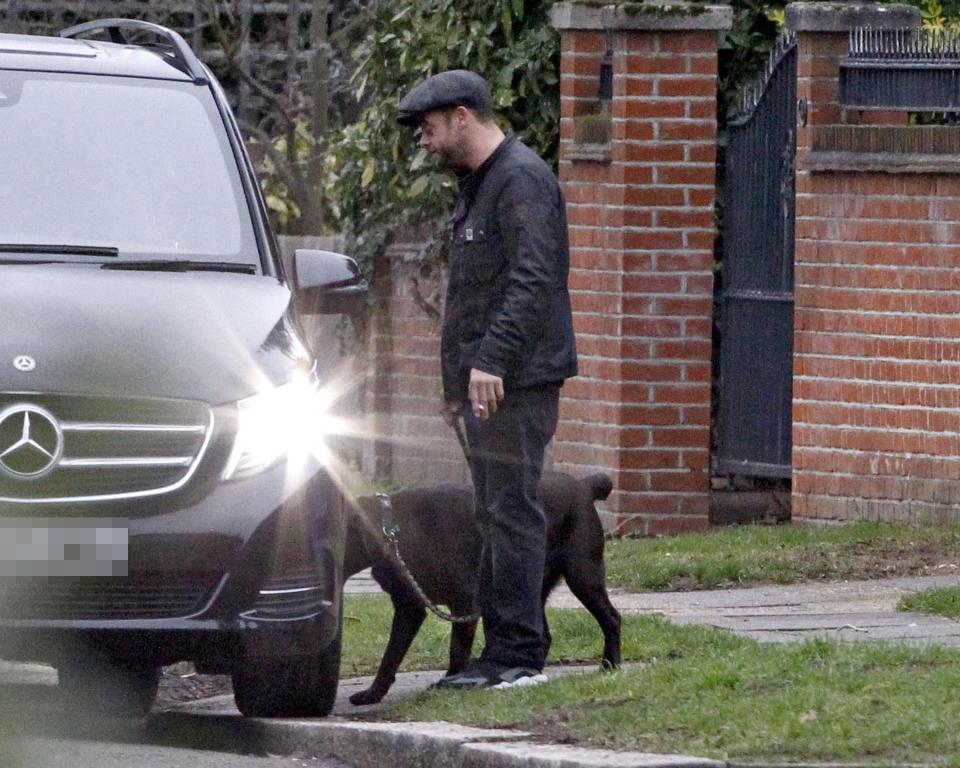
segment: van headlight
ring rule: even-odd
[[[311,374],[237,402],[238,426],[233,448],[224,473],[224,479],[254,474],[265,469],[282,458],[320,453],[323,440],[323,420],[329,406],[316,376]]]

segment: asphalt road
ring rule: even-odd
[[[199,722],[192,728],[165,729],[152,721],[88,720],[82,712],[65,714],[51,704],[48,686],[39,686],[34,697],[29,694],[29,686],[23,686],[19,692],[28,694],[19,698],[19,706],[11,709],[9,699],[0,711],[0,768],[164,768],[352,768],[348,763],[301,754],[266,754],[248,739],[231,740],[222,734],[209,735]]]
[[[288,752],[281,755],[265,753],[253,738],[205,728],[202,720],[194,721],[191,727],[169,727],[155,717],[146,720],[96,719],[81,711],[64,712],[57,699],[55,686],[51,685],[52,671],[41,666],[1,663],[0,668],[0,768],[183,768],[353,768],[341,761]]]
[[[335,760],[293,756],[287,757],[259,757],[175,747],[111,742],[102,740],[80,741],[69,739],[29,738],[2,745],[8,749],[5,758],[0,758],[2,768],[351,768],[348,764]]]

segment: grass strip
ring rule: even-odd
[[[960,653],[940,649],[926,650],[813,641],[789,647],[758,645],[745,641],[741,647],[678,654],[637,669],[564,678],[536,689],[458,693],[430,691],[392,711],[390,718],[404,720],[448,720],[485,727],[510,727],[528,730],[542,738],[608,748],[686,754],[741,761],[814,762],[850,761],[959,764],[960,742],[956,727],[960,706],[954,693],[960,681]]]
[[[614,673],[593,672],[561,678],[532,689],[466,692],[428,691],[380,715],[391,720],[445,720],[485,727],[508,727],[526,730],[541,739],[608,748],[697,755],[738,761],[911,763],[960,766],[960,696],[960,652],[944,649],[814,641],[788,646],[759,644],[718,630],[673,625],[657,616],[624,616],[623,647],[627,669]],[[385,646],[392,612],[387,598],[358,595],[347,599],[343,675],[372,673]],[[550,609],[548,615],[554,639],[551,661],[598,663],[601,634],[590,616],[582,611]],[[443,669],[446,664],[448,627],[430,617],[415,641],[404,669]]]
[[[687,534],[661,539],[621,539],[608,542],[605,554],[608,584],[631,591],[708,589],[765,584],[784,584],[816,580],[867,579],[912,575],[951,574],[960,572],[960,525],[918,526],[866,522],[845,526],[822,527],[807,525],[755,525],[717,529],[701,534]]]
[[[897,606],[898,610],[943,616],[955,619],[960,619],[960,587],[951,587],[947,588],[937,588],[906,596],[900,599]]]

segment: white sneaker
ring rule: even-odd
[[[470,665],[467,670],[443,678],[436,684],[436,688],[447,689],[462,689],[487,688],[504,689],[518,687],[527,687],[547,682],[548,678],[541,671],[534,668],[520,667],[511,667],[488,661],[478,661]]]
[[[500,690],[514,688],[532,687],[543,683],[548,682],[548,677],[541,672],[530,674],[534,670],[521,669],[519,675],[512,680],[506,680],[493,686],[494,689]]]

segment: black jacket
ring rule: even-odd
[[[449,278],[441,351],[444,397],[452,402],[466,400],[471,367],[502,377],[506,390],[560,382],[578,372],[568,284],[569,248],[564,199],[552,169],[535,153],[513,137],[507,137],[481,167],[461,181],[461,193],[452,220],[449,260]]]

